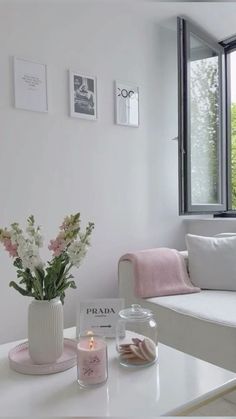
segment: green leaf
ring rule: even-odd
[[[35,222],[35,220],[33,215],[30,215],[27,220],[28,223],[33,226]]]
[[[60,295],[60,299],[63,305],[64,305],[65,294],[63,291]]]
[[[22,262],[23,261],[19,258],[16,258],[13,263],[14,266],[20,269],[23,269]]]
[[[34,296],[34,295],[21,287],[13,281],[12,280],[9,284],[9,286],[14,288],[15,289],[21,294],[25,296]]]
[[[40,282],[38,278],[36,277],[35,277],[32,282],[32,286],[34,290],[38,297],[38,299],[43,300],[43,290]]]

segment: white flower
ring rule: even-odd
[[[29,224],[26,229],[26,233],[27,232],[29,236],[29,240],[33,242],[33,240],[38,247],[42,247],[43,245],[43,236],[41,234],[40,227],[37,227],[37,229],[35,229],[34,225]]]
[[[11,229],[10,232],[11,240],[12,244],[17,244],[18,242],[18,237],[19,237],[22,235],[13,229]]]
[[[32,224],[28,224],[26,228],[26,231],[30,236],[34,236],[35,229],[33,225]]]
[[[39,230],[35,232],[35,237],[34,235],[35,243],[36,245],[41,248],[42,246],[43,248],[43,237],[40,232],[40,230]]]
[[[40,257],[39,252],[39,248],[33,243],[28,240],[27,240],[21,235],[22,236],[18,236],[17,243],[18,241],[18,247],[17,251],[19,256],[22,261],[22,264],[24,268],[25,269],[29,268],[31,272],[35,272],[34,271],[36,267],[40,268],[44,265]]]
[[[13,245],[17,244],[17,236],[14,232],[10,231],[10,237],[12,244],[15,244]]]
[[[68,255],[70,260],[72,264],[78,268],[81,264],[82,260],[85,256],[87,252],[88,248],[87,244],[85,244],[79,241],[73,241],[68,248]]]

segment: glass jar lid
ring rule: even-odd
[[[153,316],[153,312],[152,314],[151,310],[144,308],[137,304],[132,304],[131,307],[124,309],[119,312],[119,316],[124,319],[129,320],[144,320],[152,317]]]

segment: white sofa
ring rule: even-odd
[[[120,297],[124,298],[126,306],[137,303],[152,310],[159,325],[159,341],[189,354],[217,365],[229,370],[236,371],[236,291],[223,291],[203,290],[199,293],[169,296],[141,299],[134,296],[134,283],[133,266],[131,261],[119,261],[118,271],[119,287],[119,293]],[[184,254],[186,263],[188,262],[187,252],[180,252]]]

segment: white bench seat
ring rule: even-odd
[[[119,293],[121,297],[125,298],[126,305],[137,303],[152,310],[155,316],[159,326],[159,339],[161,342],[199,358],[236,372],[236,292],[230,291],[203,290],[199,293],[142,299],[134,297],[134,280],[132,263],[128,261],[121,261],[119,264]]]
[[[236,292],[232,291],[203,290],[199,293],[169,296],[150,298],[146,299],[146,301],[157,304],[175,311],[181,314],[189,315],[196,318],[207,321],[236,328]]]

